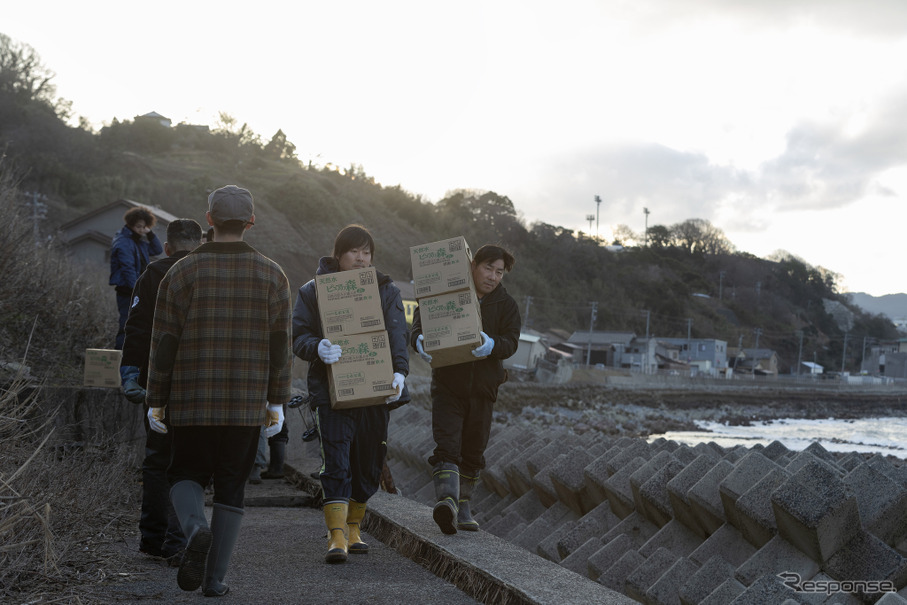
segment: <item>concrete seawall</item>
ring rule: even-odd
[[[815,442],[803,452],[792,452],[776,441],[768,446],[725,448],[707,442],[691,447],[663,440],[650,443],[634,438],[605,438],[590,432],[581,436],[563,429],[536,433],[524,428],[495,426],[486,455],[488,464],[473,500],[473,512],[485,532],[641,603],[679,603],[854,602],[907,602],[907,468],[879,455],[831,454]],[[413,405],[393,412],[389,441],[389,464],[404,497],[429,506],[434,498],[427,459],[432,447],[430,413]]]

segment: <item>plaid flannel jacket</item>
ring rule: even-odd
[[[290,399],[291,368],[290,341],[290,294],[288,280],[280,266],[244,242],[212,242],[204,244],[175,264],[165,276],[158,291],[151,341],[149,375],[146,402],[150,407],[168,407],[168,415],[173,425],[246,426],[262,424],[265,420],[267,403],[284,403]]]

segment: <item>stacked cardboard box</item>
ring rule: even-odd
[[[327,367],[332,407],[336,409],[360,407],[383,403],[393,392],[393,367],[388,335],[386,330],[375,268],[365,268],[316,276],[316,293],[324,337],[342,348],[341,358]]]
[[[481,344],[482,323],[479,303],[472,280],[472,255],[464,237],[461,236],[410,248],[415,292],[419,307],[425,352],[432,356],[431,366],[435,368],[477,360],[471,351]]]

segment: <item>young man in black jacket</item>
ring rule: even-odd
[[[147,381],[150,344],[158,286],[169,269],[202,242],[202,231],[199,223],[190,219],[177,219],[167,226],[167,239],[163,247],[167,256],[149,264],[136,281],[126,325],[121,366],[122,384],[127,400],[137,404],[144,404]],[[141,516],[139,525],[141,534],[140,551],[151,555],[167,558],[172,564],[179,564],[179,555],[187,543],[170,502],[166,472],[170,459],[172,432],[162,434],[151,430],[145,414],[146,445],[143,463],[143,487]]]
[[[501,282],[505,273],[513,269],[514,257],[500,246],[484,245],[476,252],[472,264],[473,281],[480,304],[482,320],[482,344],[472,352],[478,360],[433,369],[431,387],[433,436],[437,446],[428,460],[432,467],[437,500],[432,516],[444,534],[455,534],[457,530],[478,531],[478,524],[471,515],[470,502],[480,472],[485,466],[484,452],[489,438],[493,408],[499,386],[507,379],[502,362],[517,351],[521,326],[521,320],[517,303],[506,291]],[[415,308],[410,343],[423,359],[430,363],[432,357],[424,351],[420,312]]]

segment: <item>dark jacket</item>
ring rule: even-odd
[[[501,361],[513,355],[518,347],[521,325],[521,319],[517,303],[506,291],[500,283],[495,289],[480,301],[483,331],[494,340],[494,346],[490,355],[484,359],[432,369],[432,381],[438,381],[455,395],[462,398],[473,397],[492,401],[496,400],[498,388],[507,378]],[[414,312],[411,336],[411,345],[415,351],[416,338],[422,333],[420,312],[418,306]]]
[[[165,274],[178,260],[187,255],[189,251],[179,251],[170,256],[151,262],[137,280],[134,287],[132,304],[125,327],[125,337],[121,365],[138,367],[140,371],[139,384],[144,387],[147,383],[149,353],[156,300],[158,288]]]
[[[292,329],[293,351],[296,356],[309,363],[307,386],[312,408],[330,404],[330,399],[326,365],[320,359],[317,352],[319,342],[324,338],[323,331],[317,305],[315,282],[314,278],[299,288],[293,314]],[[408,376],[407,326],[400,291],[389,276],[377,271],[379,291],[386,329],[390,343],[393,372]],[[321,257],[316,275],[339,272],[338,261],[332,257]],[[392,407],[409,399],[408,391],[405,387],[400,401],[395,403]]]
[[[147,237],[138,235],[125,225],[113,238],[110,256],[110,272],[109,285],[126,288],[132,290],[138,278],[147,266],[151,257],[159,255],[163,252],[163,247],[159,239],[152,231],[148,233]]]

